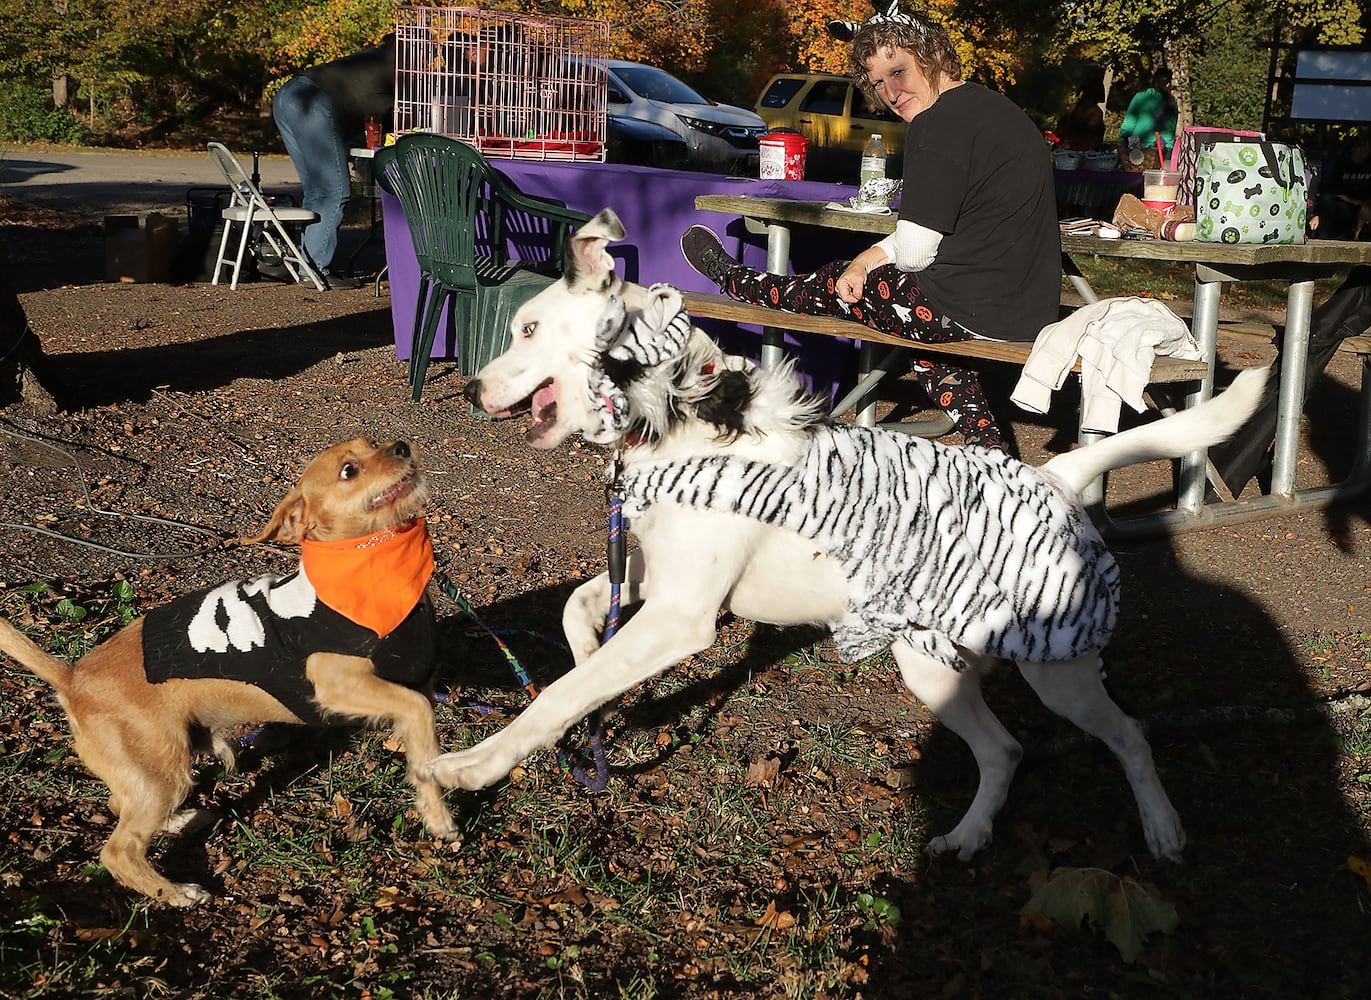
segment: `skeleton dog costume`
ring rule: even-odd
[[[417,690],[425,688],[436,671],[434,610],[424,591],[434,568],[433,545],[422,518],[404,527],[341,542],[302,541],[301,568],[285,577],[269,575],[248,581],[232,581],[181,597],[144,615],[143,639],[144,665],[149,683],[185,678],[217,678],[253,684],[268,692],[308,725],[325,725],[328,720],[314,699],[315,689],[305,675],[305,662],[312,653],[329,652],[372,659],[377,677]]]

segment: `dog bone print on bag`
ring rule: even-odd
[[[1196,240],[1230,244],[1290,244],[1306,242],[1307,186],[1304,157],[1300,147],[1264,141],[1202,142],[1196,164]]]

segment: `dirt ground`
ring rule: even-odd
[[[969,803],[975,771],[968,753],[902,693],[886,664],[841,665],[817,633],[762,629],[724,618],[719,647],[622,706],[611,737],[611,791],[586,795],[545,755],[491,794],[453,798],[468,834],[459,852],[425,840],[405,802],[393,749],[376,742],[297,740],[247,763],[248,778],[196,793],[221,819],[209,833],[167,842],[156,863],[208,885],[221,898],[190,914],[142,906],[92,864],[110,819],[97,785],[69,753],[65,724],[43,685],[8,665],[0,673],[0,914],[0,995],[253,996],[1362,996],[1370,986],[1371,881],[1356,871],[1371,859],[1371,506],[1358,504],[1115,546],[1124,575],[1125,612],[1106,658],[1118,699],[1149,726],[1159,767],[1191,837],[1184,867],[1148,859],[1125,782],[1109,754],[1051,719],[1009,675],[988,696],[1030,752],[989,849],[972,863],[925,861],[918,851]],[[137,610],[223,579],[291,568],[293,553],[229,541],[257,529],[312,454],[346,436],[403,437],[417,444],[436,487],[430,518],[440,565],[486,621],[553,633],[570,583],[599,571],[604,549],[603,452],[577,443],[546,453],[526,449],[519,424],[473,419],[452,364],[436,362],[421,403],[410,401],[394,346],[385,287],[323,293],[268,282],[243,286],[103,284],[93,223],[28,213],[0,205],[5,268],[35,331],[81,403],[65,414],[14,406],[0,414],[0,608],[43,639],[61,627],[63,599],[107,620],[120,581],[131,583]],[[1151,888],[1180,918],[1129,962],[1097,931],[1072,932],[1022,911],[1041,877],[1058,868],[1107,871]],[[1310,407],[1300,482],[1346,473],[1360,370],[1340,357]],[[457,607],[441,601],[450,685],[518,703],[493,642],[469,632]],[[1070,399],[1048,417],[1014,422],[1026,460],[1069,441]],[[1120,501],[1154,504],[1171,472],[1153,466],[1115,478]],[[555,646],[529,643],[524,652],[544,678],[561,670]],[[489,722],[445,721],[445,741],[473,742]],[[1224,353],[1230,366],[1259,364],[1271,351],[1252,343]],[[326,775],[333,766],[367,774],[339,794]],[[295,855],[263,849],[272,838],[309,844]]]

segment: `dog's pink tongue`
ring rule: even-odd
[[[555,409],[558,394],[556,382],[550,382],[535,391],[532,398],[532,411],[535,421],[541,421],[546,419],[548,409]]]

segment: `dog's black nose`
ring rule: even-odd
[[[464,390],[463,395],[468,402],[479,407],[480,388],[480,384],[479,380],[472,378],[467,384]]]
[[[392,444],[388,450],[389,454],[393,457],[406,460],[412,458],[412,453],[409,444],[402,440],[397,440]]]

